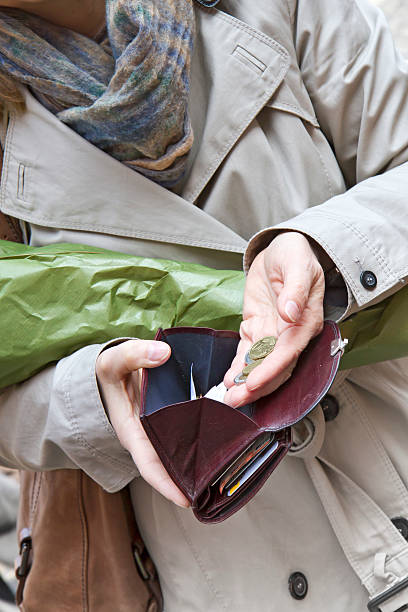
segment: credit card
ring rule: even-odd
[[[213,485],[220,481],[221,481],[219,487],[221,493],[222,493],[226,485],[241,469],[244,466],[261,452],[273,441],[275,436],[273,432],[265,432],[259,436],[245,449],[241,453],[216,479],[212,484]]]
[[[279,445],[277,441],[269,447],[263,451],[261,455],[256,457],[254,461],[247,467],[244,470],[238,478],[237,476],[231,484],[230,482],[230,487],[227,492],[227,496],[231,496],[257,471],[277,449]]]

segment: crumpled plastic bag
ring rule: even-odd
[[[62,244],[36,248],[0,240],[0,388],[24,380],[49,364],[88,344],[101,343],[117,337],[134,336],[147,339],[153,337],[159,327],[200,326],[238,331],[241,320],[244,277],[242,271],[218,270],[195,264],[137,257],[96,248],[73,244]],[[350,338],[348,348],[342,359],[342,367],[346,368],[397,357],[408,355],[408,328],[405,324],[405,305],[408,301],[408,291],[403,290],[378,305],[354,316],[341,325],[343,336]]]
[[[146,339],[153,338],[159,327],[186,326],[201,326],[238,330],[241,318],[244,277],[242,272],[217,270],[194,264],[131,256],[105,250],[73,244],[63,244],[34,248],[12,242],[0,241],[0,388],[24,380],[49,364],[88,344],[101,343],[116,337],[133,336]]]

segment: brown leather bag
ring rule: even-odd
[[[5,240],[17,242],[22,242],[22,233],[19,224],[17,220],[5,214],[0,212],[0,239]],[[2,165],[0,162],[0,173]],[[0,160],[1,158],[1,148],[0,150]]]
[[[21,610],[29,612],[161,612],[163,608],[162,596],[156,570],[139,533],[133,511],[128,487],[114,494],[107,493],[81,470],[64,470],[45,472],[20,472],[21,493],[18,526],[20,554],[16,562],[16,576],[18,580],[16,599]],[[0,213],[0,239],[22,242],[22,235],[18,220]],[[0,173],[2,162],[2,153],[0,148]]]
[[[23,242],[23,238],[21,229],[18,220],[5,214],[0,211],[0,240],[6,240],[16,242]],[[1,175],[3,164],[3,151],[0,145],[0,173]]]
[[[23,612],[161,612],[162,600],[157,574],[138,531],[132,509],[128,487],[119,492],[112,494],[106,492],[82,471],[65,469],[47,472],[21,472],[21,497],[18,530],[20,537],[20,556],[17,563],[16,572],[19,583],[17,594],[17,602]]]

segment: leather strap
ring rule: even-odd
[[[157,574],[156,569],[150,557],[139,531],[135,517],[131,498],[129,486],[121,490],[129,532],[131,539],[134,558],[140,577],[144,580],[151,595],[151,600],[148,605],[147,612],[155,612],[163,609],[163,599]]]
[[[23,238],[22,233],[18,223],[18,220],[5,214],[0,211],[0,239],[10,241],[23,243]]]

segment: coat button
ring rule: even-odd
[[[399,531],[404,538],[408,541],[408,520],[402,517],[397,517],[390,520]]]
[[[360,276],[360,281],[364,288],[368,290],[372,290],[376,287],[377,283],[377,279],[375,274],[373,272],[369,271],[363,271]]]
[[[288,583],[290,595],[295,599],[300,600],[305,598],[308,591],[308,583],[306,578],[304,574],[300,572],[295,572],[290,575]]]
[[[334,420],[337,416],[339,412],[339,404],[336,398],[330,394],[326,394],[320,403],[323,411],[325,421],[328,422]]]

